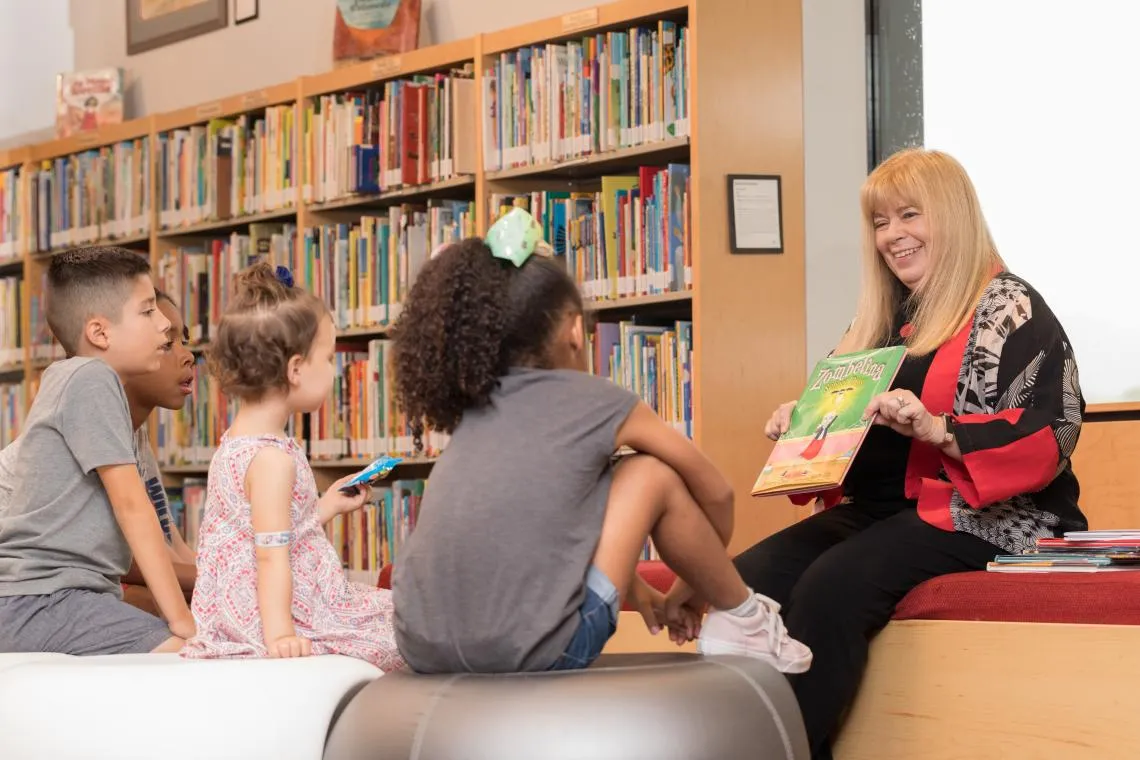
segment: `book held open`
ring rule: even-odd
[[[784,495],[808,491],[827,490],[841,484],[873,421],[863,419],[863,413],[873,397],[890,389],[905,354],[905,346],[896,346],[827,357],[816,364],[810,374],[804,390],[791,413],[788,430],[779,438],[752,489],[752,496]]]

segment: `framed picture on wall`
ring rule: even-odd
[[[127,54],[132,55],[167,45],[226,27],[228,22],[227,15],[228,0],[125,0],[126,20]]]

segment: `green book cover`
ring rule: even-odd
[[[890,389],[905,354],[905,347],[897,346],[828,357],[817,363],[810,374],[805,388],[790,416],[789,428],[777,441],[752,490],[754,497],[830,489],[841,484],[872,422],[861,418],[872,397]]]

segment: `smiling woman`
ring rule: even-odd
[[[898,601],[917,584],[941,574],[982,569],[999,553],[1019,553],[1034,546],[1037,538],[1087,527],[1076,501],[1078,487],[1069,459],[1077,441],[1084,408],[1074,356],[1067,335],[1042,298],[1025,280],[1006,270],[990,235],[971,181],[959,162],[940,152],[912,149],[895,154],[868,176],[861,194],[863,225],[863,284],[856,316],[835,352],[840,354],[891,345],[905,345],[908,351],[891,390],[872,399],[864,413],[876,421],[840,488],[791,498],[800,503],[817,502],[816,514],[758,543],[735,560],[748,586],[782,604],[788,633],[813,650],[813,667],[793,680],[816,760],[830,757],[830,738],[859,684],[870,638],[888,622]],[[775,411],[765,429],[774,438],[785,432],[793,402]]]

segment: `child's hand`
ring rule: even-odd
[[[171,621],[167,624],[172,634],[187,641],[196,635],[196,626],[195,619],[191,616],[180,619]]]
[[[320,499],[318,505],[322,525],[337,515],[349,513],[360,508],[372,499],[372,486],[364,485],[357,486],[355,493],[349,494],[344,493],[338,490],[354,476],[348,475],[334,482]]]
[[[699,634],[706,606],[703,600],[696,597],[692,589],[678,578],[664,600],[664,616],[671,640],[676,644],[681,645],[696,638]]]
[[[311,643],[308,639],[293,635],[280,637],[273,642],[268,648],[270,658],[288,658],[305,657],[311,655]]]
[[[660,632],[659,611],[663,610],[665,605],[665,596],[652,587],[639,575],[635,573],[629,591],[629,597],[635,607],[642,617],[650,633],[655,636]]]

